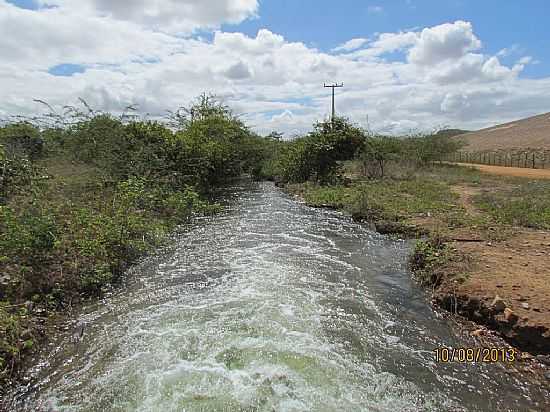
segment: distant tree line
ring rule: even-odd
[[[404,137],[393,137],[373,134],[353,124],[345,118],[337,118],[332,122],[326,121],[315,124],[312,131],[306,135],[289,142],[284,142],[278,151],[276,166],[271,170],[282,182],[297,183],[308,181],[314,181],[321,184],[328,184],[338,181],[341,177],[342,161],[356,160],[360,163],[362,173],[369,178],[383,178],[386,174],[387,165],[391,162],[412,164],[416,167],[425,167],[458,151],[463,144],[459,140],[445,134],[416,135]]]

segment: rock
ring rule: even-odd
[[[78,323],[75,328],[72,338],[74,342],[78,342],[78,341],[82,340],[83,335],[85,330],[86,324],[85,322],[78,322]]]
[[[530,307],[528,303],[526,302],[522,302],[521,305],[521,307],[525,309],[529,309]]]
[[[546,365],[550,365],[550,355],[538,355],[536,356],[537,360],[538,360]]]
[[[503,312],[506,307],[506,305],[504,301],[500,296],[496,295],[492,302],[491,307],[498,313]]]
[[[505,308],[504,311],[504,317],[506,321],[512,324],[517,322],[518,320],[518,316],[509,308]]]
[[[544,375],[547,380],[550,380],[550,372],[546,372]]]

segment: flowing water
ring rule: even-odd
[[[101,302],[84,308],[77,319],[87,324],[81,341],[76,343],[71,331],[56,338],[35,370],[35,383],[19,394],[17,409],[69,411],[471,411],[542,410],[545,393],[518,380],[501,365],[437,364],[432,350],[439,346],[461,347],[473,344],[454,335],[451,326],[430,308],[424,292],[413,283],[405,265],[412,243],[390,239],[371,231],[336,212],[309,208],[290,199],[270,184],[245,182],[225,192],[226,211],[218,216],[200,221],[176,236],[174,245],[155,256],[149,257],[130,271],[127,283]]]

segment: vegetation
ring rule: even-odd
[[[461,147],[460,141],[444,135],[419,135],[400,138],[374,135],[350,123],[347,119],[337,118],[332,122],[325,121],[315,124],[312,132],[291,142],[287,143],[280,148],[276,165],[271,171],[282,183],[303,183],[308,181],[323,185],[338,183],[342,181],[343,162],[357,159],[361,166],[361,173],[370,179],[377,179],[385,177],[388,163],[407,163],[416,167],[425,167],[454,153]]]
[[[66,116],[51,115],[49,123],[16,122],[0,127],[0,379],[8,378],[16,368],[22,355],[40,339],[41,319],[58,310],[66,310],[79,299],[100,294],[109,285],[117,281],[127,266],[162,241],[164,235],[177,225],[188,221],[196,214],[213,213],[217,208],[206,200],[213,187],[244,173],[260,175],[263,161],[278,143],[275,139],[258,137],[225,107],[210,96],[202,95],[191,108],[172,113],[169,124],[95,112],[89,108],[83,113],[75,108],[66,111]]]
[[[362,131],[344,119],[338,118],[333,122],[323,122],[315,124],[312,132],[287,144],[281,151],[278,162],[278,167],[275,171],[282,182],[289,183],[300,183],[308,181],[313,181],[323,184],[336,182],[339,177],[338,173],[340,169],[339,161],[352,159],[363,142],[364,136]]]
[[[140,256],[157,246],[174,226],[190,221],[197,214],[210,214],[218,209],[207,200],[214,187],[243,174],[279,182],[289,191],[301,195],[309,205],[344,209],[356,219],[374,224],[379,232],[413,234],[430,232],[436,236],[418,243],[411,265],[422,283],[438,284],[442,275],[437,268],[454,261],[444,237],[454,228],[475,227],[488,233],[487,237],[502,235],[504,225],[521,225],[539,228],[550,228],[550,192],[547,184],[537,183],[515,187],[512,180],[507,190],[480,194],[472,200],[482,213],[470,215],[453,189],[458,184],[478,185],[488,178],[473,170],[442,164],[441,160],[454,156],[462,145],[449,133],[410,136],[402,138],[373,135],[342,118],[315,124],[311,132],[292,141],[284,141],[281,134],[274,132],[264,138],[250,131],[245,124],[211,96],[203,95],[190,107],[171,112],[165,122],[142,120],[126,114],[119,116],[94,111],[83,102],[85,110],[66,108],[63,115],[51,113],[43,119],[5,124],[0,130],[0,380],[8,378],[17,367],[22,355],[35,346],[41,335],[42,319],[59,310],[66,310],[83,298],[99,295],[119,278],[126,268]],[[427,217],[433,225],[427,229],[417,223]],[[495,225],[501,225],[498,231],[490,232]]]
[[[410,267],[419,283],[423,285],[429,285],[436,286],[443,280],[445,273],[445,266],[451,258],[452,253],[449,247],[441,237],[437,236],[432,236],[425,240],[418,241],[414,251],[410,259]]]
[[[530,181],[517,186],[513,186],[503,190],[488,192],[478,195],[476,201],[480,209],[488,213],[494,220],[500,224],[504,224],[546,230],[550,229],[550,183],[546,181]]]

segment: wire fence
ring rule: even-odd
[[[446,156],[443,160],[450,162],[491,165],[509,167],[513,167],[539,169],[550,169],[550,150],[543,150],[521,151],[491,151],[469,152],[459,152]]]

